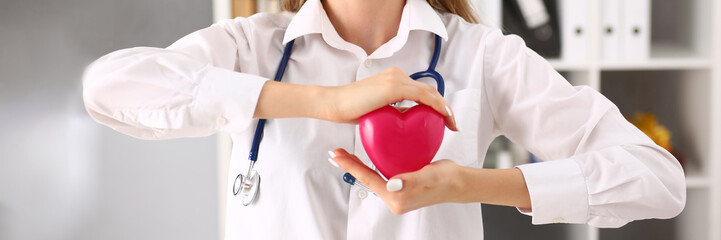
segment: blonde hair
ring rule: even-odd
[[[455,14],[461,17],[466,21],[472,23],[480,23],[478,19],[468,0],[427,0],[430,5],[435,9],[442,12],[447,12]],[[297,12],[306,1],[307,0],[282,0],[282,6],[284,10],[290,11]]]

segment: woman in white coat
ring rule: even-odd
[[[502,35],[500,31],[476,23],[466,0],[285,0],[283,6],[296,13],[262,14],[220,22],[188,35],[167,48],[129,48],[106,55],[88,67],[84,80],[84,97],[88,111],[96,120],[128,135],[144,139],[161,139],[204,136],[227,131],[234,140],[228,192],[237,173],[245,173],[249,167],[246,159],[258,118],[268,119],[255,168],[262,177],[259,195],[251,205],[243,206],[239,197],[228,194],[226,239],[278,239],[477,239],[483,237],[480,203],[519,207],[520,212],[530,215],[534,224],[559,223],[581,223],[601,227],[618,227],[637,219],[675,217],[685,205],[684,173],[674,157],[625,120],[612,103],[590,87],[573,87],[542,58],[526,47],[519,37]],[[368,166],[372,166],[361,144],[356,123],[359,117],[375,109],[406,99],[429,105],[445,117],[448,129],[434,162],[419,171],[397,175],[387,182]],[[503,134],[545,161],[509,169],[480,169],[490,141]],[[445,98],[440,96],[432,82],[411,80],[406,74],[425,70],[434,51],[434,35],[442,37],[442,49],[436,70],[445,78]],[[295,42],[282,82],[269,81],[275,74],[286,43]],[[342,182],[343,169],[351,173],[376,194],[370,194],[362,188]]]

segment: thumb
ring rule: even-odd
[[[403,189],[403,179],[398,177],[392,177],[386,184],[386,190],[389,192],[397,192]]]
[[[398,174],[390,178],[386,184],[386,190],[390,192],[396,192],[400,191],[404,189],[411,189],[407,186],[410,184],[413,184],[417,178],[417,176],[415,176],[419,174],[420,173],[418,171],[410,172]]]
[[[404,189],[407,190],[414,189],[419,187],[423,187],[432,186],[436,180],[437,175],[436,175],[431,163],[421,169],[416,171],[399,174],[393,177],[387,182],[386,187],[389,192],[394,192],[399,191]]]

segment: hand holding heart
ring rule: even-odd
[[[450,160],[441,160],[430,163],[418,171],[399,174],[391,178],[388,182],[395,181],[400,181],[401,189],[389,189],[394,191],[389,191],[386,181],[376,172],[369,168],[358,159],[355,155],[350,154],[345,150],[341,148],[332,151],[336,155],[332,160],[336,162],[341,168],[347,171],[359,181],[368,187],[385,202],[393,214],[402,214],[423,207],[445,202],[463,202],[460,195],[464,192],[462,185],[463,183],[459,177],[462,167]]]
[[[409,109],[400,110],[389,106],[383,107],[361,117],[360,122],[360,135],[364,148],[371,160],[381,173],[390,179],[387,184],[379,174],[370,169],[355,156],[348,153],[343,149],[338,149],[330,154],[332,163],[336,163],[346,170],[360,182],[366,184],[379,196],[383,199],[393,213],[400,214],[422,207],[443,202],[452,201],[455,194],[461,192],[457,182],[453,181],[453,177],[457,176],[458,165],[449,160],[441,160],[429,165],[441,144],[444,132],[444,121],[442,116],[426,105],[418,105]]]
[[[411,79],[399,69],[392,68],[366,79],[341,87],[335,92],[343,96],[336,106],[335,113],[331,119],[338,122],[360,122],[360,129],[364,147],[376,166],[386,176],[391,178],[391,185],[387,188],[383,178],[365,165],[355,156],[342,149],[335,150],[337,163],[380,196],[394,213],[401,214],[421,207],[448,201],[459,191],[450,178],[442,176],[456,176],[455,171],[458,165],[448,160],[442,160],[429,165],[443,140],[444,124],[457,132],[456,122],[445,100],[434,87]],[[410,99],[421,104],[402,113],[387,104]]]
[[[330,162],[353,175],[357,181],[368,187],[385,202],[391,212],[395,214],[402,214],[420,208],[440,203],[469,203],[474,202],[497,205],[517,207],[526,211],[532,211],[530,196],[522,173],[518,168],[504,169],[488,169],[465,167],[461,166],[450,160],[441,160],[430,163],[418,171],[409,172],[396,175],[387,182],[375,171],[367,167],[360,159],[341,148],[332,151]]]
[[[324,93],[328,96],[324,98],[331,101],[323,101],[322,106],[317,114],[317,118],[324,119],[336,122],[349,123],[357,123],[361,116],[387,105],[405,100],[411,100],[429,106],[443,116],[447,127],[453,131],[457,131],[455,120],[450,108],[445,100],[438,92],[436,88],[427,84],[413,80],[398,68],[390,68],[365,79],[346,85],[335,87],[328,87]]]

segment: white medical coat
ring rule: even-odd
[[[532,216],[532,223],[585,223],[600,227],[617,227],[636,219],[673,217],[683,209],[685,198],[684,174],[677,160],[624,119],[613,103],[591,88],[572,86],[541,57],[527,48],[517,36],[504,36],[499,30],[466,22],[456,15],[434,11],[424,0],[407,0],[396,36],[369,55],[359,47],[345,41],[337,34],[318,0],[309,0],[298,13],[263,14],[223,21],[184,37],[165,49],[142,47],[120,50],[100,58],[87,69],[84,79],[84,97],[88,111],[98,121],[126,134],[143,139],[162,139],[210,135],[222,131],[229,133],[234,143],[228,182],[226,239],[482,239],[483,233],[480,204],[440,204],[416,210],[399,216],[392,214],[379,198],[341,180],[344,172],[327,163],[327,150],[345,148],[370,165],[360,141],[357,126],[303,118],[268,120],[256,168],[262,178],[258,199],[250,206],[244,207],[230,189],[236,175],[247,171],[249,150],[255,125],[254,110],[263,84],[275,74],[285,43],[296,39],[283,82],[329,86],[343,85],[363,79],[390,67],[398,67],[409,74],[427,69],[432,54],[435,33],[444,39],[437,69],[445,78],[447,100],[454,110],[460,132],[448,131],[435,159],[450,159],[463,166],[481,167],[490,141],[501,134],[526,148],[545,162],[520,166],[530,193],[533,210],[520,210]]]

